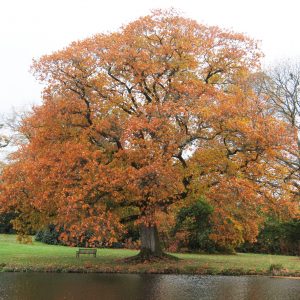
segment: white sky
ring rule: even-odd
[[[263,62],[268,63],[287,58],[295,59],[300,57],[300,0],[180,0],[107,0],[103,1],[99,0],[0,0],[0,114],[9,112],[13,106],[18,110],[23,107],[39,103],[41,87],[29,72],[32,59],[37,58],[44,54],[48,54],[65,46],[73,41],[87,37],[99,32],[112,31],[140,16],[148,14],[151,9],[173,7],[182,11],[185,16],[196,20],[200,23],[228,28],[238,32],[242,32],[254,38],[262,41],[261,45],[266,56]]]

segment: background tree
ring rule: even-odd
[[[270,68],[262,78],[259,85],[262,93],[264,93],[269,99],[273,113],[280,119],[285,120],[289,125],[289,129],[294,139],[292,143],[287,143],[284,153],[277,156],[278,161],[283,165],[287,167],[290,171],[285,180],[286,184],[291,184],[291,190],[296,197],[299,198],[300,160],[300,66],[299,62],[285,61],[272,68]]]
[[[36,76],[46,84],[43,96],[43,105],[35,108],[30,116],[23,121],[19,131],[28,138],[28,143],[21,145],[3,176],[3,186],[2,201],[7,208],[17,210],[20,216],[15,221],[15,227],[21,232],[47,224],[61,226],[70,233],[69,237],[85,238],[84,234],[87,230],[94,233],[89,240],[91,245],[104,236],[112,243],[121,231],[125,221],[135,220],[140,229],[141,251],[139,256],[141,260],[164,256],[159,242],[157,228],[161,219],[161,213],[171,212],[173,208],[196,201],[203,193],[214,208],[213,217],[216,225],[211,237],[219,243],[239,244],[244,240],[255,240],[264,209],[274,201],[288,207],[264,182],[266,177],[273,181],[286,172],[284,168],[274,168],[272,163],[276,154],[289,140],[289,132],[284,121],[279,121],[268,112],[268,108],[253,90],[248,78],[259,68],[260,53],[255,42],[248,37],[214,27],[208,27],[177,15],[174,11],[154,11],[151,15],[138,19],[114,33],[97,35],[88,39],[73,43],[65,49],[43,57],[34,63],[33,70]],[[68,239],[63,233],[61,239]]]
[[[2,148],[7,147],[9,143],[9,139],[5,133],[4,132],[5,124],[3,123],[1,124],[0,122],[0,129],[3,133],[0,136],[0,148]]]
[[[4,162],[9,160],[9,153],[14,152],[16,146],[22,143],[26,143],[27,141],[26,137],[22,135],[18,129],[23,119],[25,119],[30,112],[24,111],[16,111],[14,108],[11,113],[1,116],[0,121],[0,149],[2,150],[0,153],[1,165],[1,169],[2,169]]]
[[[8,133],[7,124],[4,120],[3,116],[1,119],[2,119],[0,123],[0,173],[1,175],[3,169],[5,166],[5,153],[1,151],[8,147],[11,141],[11,137],[9,137]],[[1,208],[0,209],[0,233],[10,233],[14,232],[13,228],[12,227],[11,220],[12,220],[16,217],[14,213],[10,212],[2,213]]]

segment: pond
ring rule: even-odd
[[[279,278],[273,278],[258,276],[241,276],[237,277],[231,276],[204,276],[182,275],[154,275],[122,274],[82,274],[60,273],[0,273],[0,300],[21,300],[76,299],[99,299],[110,300],[119,299],[140,300],[138,299],[148,300],[152,299],[159,300],[220,299],[240,300],[244,299],[255,300],[271,299],[274,300],[300,300],[300,280],[295,279]]]

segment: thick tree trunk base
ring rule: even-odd
[[[124,262],[129,263],[141,263],[150,262],[169,261],[177,261],[180,259],[176,257],[166,253],[162,252],[158,254],[155,254],[150,251],[145,251],[145,249],[143,249],[137,255],[130,257],[124,259]]]
[[[141,249],[139,254],[135,256],[125,259],[126,262],[130,262],[134,263],[145,262],[157,261],[166,260],[177,260],[179,259],[163,252],[160,245],[159,240],[158,232],[156,226],[154,225],[150,226],[144,225],[140,225],[140,229]]]

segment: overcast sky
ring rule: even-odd
[[[29,71],[32,59],[62,48],[73,41],[87,37],[100,32],[112,31],[140,16],[148,14],[151,9],[173,7],[182,11],[185,16],[191,18],[208,25],[216,25],[246,34],[260,41],[265,55],[264,63],[268,64],[287,58],[296,59],[300,57],[300,0],[212,0],[125,0],[121,1],[117,0],[11,0],[0,0],[0,106],[0,113],[5,113],[10,111],[12,107],[20,108],[40,103],[41,87]]]

